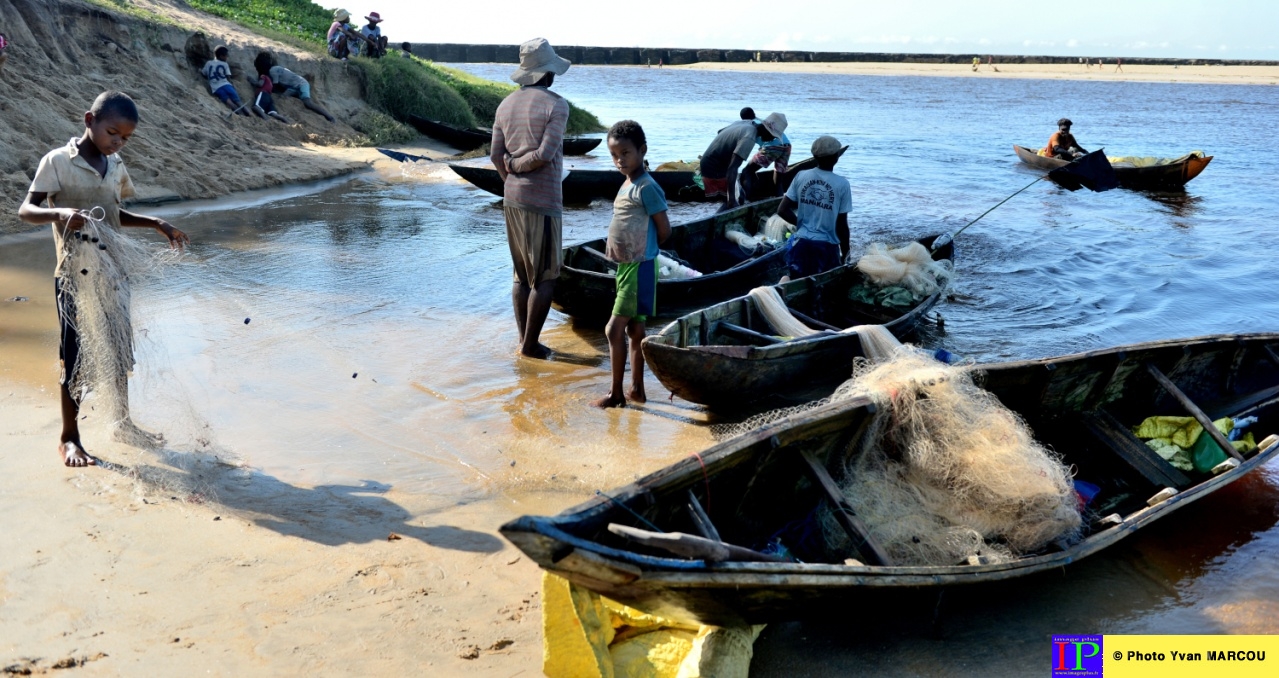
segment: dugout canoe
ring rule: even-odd
[[[1240,465],[1217,475],[1178,471],[1135,438],[1128,430],[1150,415],[1186,415],[1189,409],[1177,396],[1208,417],[1256,415],[1261,420],[1250,428],[1259,442],[1279,428],[1279,333],[1213,336],[1138,344],[1060,357],[978,366],[986,375],[980,384],[1027,421],[1037,437],[1076,469],[1076,478],[1100,485],[1080,541],[998,564],[925,566],[845,565],[842,552],[803,563],[722,561],[678,557],[641,547],[608,531],[609,523],[643,527],[631,510],[663,530],[696,534],[690,492],[725,542],[756,549],[788,523],[803,518],[828,498],[820,479],[843,468],[849,443],[868,421],[875,406],[865,398],[847,399],[798,414],[711,447],[632,483],[553,516],[524,516],[501,526],[502,534],[544,569],[621,602],[660,616],[717,625],[770,622],[845,614],[874,598],[892,604],[910,591],[994,582],[1059,569],[1092,555],[1259,468],[1279,452],[1277,443],[1245,455]],[[1146,501],[1168,486],[1178,491],[1170,498],[1150,506]],[[1159,383],[1162,376],[1178,393]]]
[[[1121,164],[1113,166],[1117,181],[1122,187],[1137,190],[1172,190],[1179,189],[1202,172],[1214,157],[1191,153],[1167,164],[1144,167],[1132,167]],[[1067,165],[1068,161],[1038,155],[1036,150],[1014,144],[1014,150],[1018,158],[1026,164],[1038,169],[1051,170]]]
[[[568,175],[563,182],[563,200],[566,205],[578,205],[587,204],[596,199],[614,199],[624,180],[623,174],[615,170],[570,169]],[[655,170],[650,173],[664,192],[668,202],[703,202],[708,200],[703,191],[694,181],[694,170]],[[475,186],[495,195],[502,196],[504,192],[504,182],[493,167],[449,163],[450,168],[459,176]],[[776,179],[771,168],[758,171],[749,199],[758,201],[776,195]],[[792,165],[783,177],[783,181],[788,183],[797,172],[816,166],[815,159],[809,158]]]
[[[781,406],[828,395],[849,376],[853,358],[863,356],[860,340],[856,333],[838,331],[860,325],[881,324],[900,340],[911,335],[943,296],[944,287],[904,312],[849,300],[849,290],[867,282],[855,265],[846,265],[821,274],[774,286],[797,318],[814,329],[827,329],[822,335],[780,340],[749,294],[684,315],[642,342],[647,366],[673,395],[722,411],[756,407],[763,403]],[[954,260],[954,242],[948,243],[933,254],[934,260]],[[930,247],[937,235],[919,240]]]
[[[492,131],[483,128],[467,129],[409,114],[410,124],[423,134],[448,144],[461,151],[471,151],[491,142]],[[587,154],[602,142],[602,138],[568,137],[563,140],[564,154],[572,156]]]
[[[672,225],[670,237],[660,246],[662,250],[673,254],[704,275],[695,278],[675,279],[658,279],[656,296],[658,317],[674,318],[748,292],[751,288],[778,281],[786,270],[782,248],[778,247],[733,263],[723,252],[741,252],[722,235],[730,225],[740,225],[748,234],[755,234],[780,205],[781,199],[775,197],[751,203],[695,221]],[[585,322],[597,324],[609,318],[616,297],[615,264],[604,257],[606,237],[564,247],[561,273],[554,290],[553,303],[563,312]]]

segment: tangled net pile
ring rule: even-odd
[[[852,377],[824,402],[763,414],[733,428],[751,424],[757,426],[830,402],[866,395],[879,405],[865,434],[850,444],[841,488],[848,502],[896,565],[955,565],[979,555],[988,563],[1003,562],[1040,549],[1057,539],[1077,539],[1081,518],[1069,468],[1053,453],[1035,441],[1024,422],[989,393],[974,384],[970,366],[947,366],[924,351],[901,344],[876,360],[857,359]],[[821,518],[822,530],[832,553],[850,553],[853,545],[828,509]],[[890,336],[882,327],[872,326],[860,330]],[[876,343],[889,343],[883,336]]]
[[[156,248],[139,239],[130,238],[103,221],[105,215],[100,207],[86,213],[86,224],[79,232],[68,232],[61,288],[72,301],[71,321],[79,336],[79,359],[67,376],[70,392],[79,402],[92,393],[95,412],[102,413],[119,440],[142,447],[151,447],[158,443],[157,437],[134,426],[129,415],[127,378],[134,366],[134,336],[131,285],[179,257],[177,251]]]
[[[873,243],[868,246],[867,251],[858,261],[856,267],[876,286],[900,286],[909,290],[918,298],[926,297],[936,292],[952,276],[952,264],[949,260],[935,261],[926,247],[917,241],[892,249],[882,243]]]

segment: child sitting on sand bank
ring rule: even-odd
[[[255,61],[255,68],[258,72],[257,77],[246,76],[249,82],[255,89],[255,95],[253,101],[253,109],[256,114],[265,119],[269,117],[277,120],[285,124],[289,124],[289,120],[279,113],[275,108],[273,101],[272,92],[274,84],[268,74],[270,66],[269,54],[260,53]]]
[[[227,46],[218,46],[214,53],[215,58],[205,63],[201,71],[202,75],[206,78],[211,92],[230,109],[247,117],[249,113],[245,108],[235,88],[230,82],[231,73],[229,64],[227,63],[228,51]]]
[[[593,403],[598,407],[604,408],[625,406],[627,397],[637,402],[646,402],[643,378],[644,363],[641,344],[646,335],[645,321],[656,313],[655,299],[657,278],[656,261],[659,243],[669,237],[670,229],[664,192],[645,168],[646,136],[636,121],[624,120],[612,126],[606,139],[609,151],[615,165],[626,178],[615,200],[614,213],[607,237],[606,256],[617,264],[616,283],[617,296],[611,317],[606,327],[612,372],[612,387],[609,395]],[[629,335],[632,382],[630,391],[624,396],[622,391],[628,349],[626,340]]]
[[[55,294],[60,330],[59,356],[62,364],[60,381],[62,429],[58,452],[65,466],[79,467],[97,463],[84,449],[78,428],[79,402],[87,389],[103,385],[82,383],[80,354],[81,338],[101,343],[107,338],[90,336],[76,325],[75,301],[64,287],[64,278],[77,273],[65,270],[71,247],[86,223],[89,210],[101,209],[103,227],[117,231],[123,226],[153,228],[166,237],[172,247],[179,248],[190,242],[185,234],[162,219],[135,214],[121,209],[121,200],[134,195],[134,187],[118,152],[133,135],[140,119],[134,101],[121,92],[109,91],[101,93],[84,116],[84,135],[46,154],[41,160],[18,217],[30,224],[51,223],[57,250],[57,267],[55,271]],[[117,440],[146,440],[158,443],[161,437],[144,432],[133,425],[127,411],[127,372],[132,366],[132,330],[124,332],[129,345],[121,347],[131,364],[119,365],[120,373],[115,377],[122,393],[124,411],[107,415],[118,418],[113,423]],[[115,280],[117,295],[128,295],[127,280]],[[99,244],[100,257],[113,256],[104,244]]]

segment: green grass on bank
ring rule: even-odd
[[[414,58],[410,60],[397,57],[378,60],[358,58],[350,60],[359,69],[365,88],[365,96],[370,104],[399,121],[406,122],[411,114],[464,126],[491,125],[498,104],[515,86],[482,79],[461,71]],[[332,22],[333,9],[326,9],[308,0],[185,0],[192,7],[239,23],[267,36],[323,53],[328,29]],[[594,115],[570,103],[570,116],[567,131],[569,135],[604,131],[605,129]]]

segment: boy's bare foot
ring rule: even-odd
[[[646,403],[647,401],[645,391],[641,388],[632,388],[626,394],[629,399],[638,403]]]
[[[602,409],[623,407],[626,405],[626,401],[625,397],[619,396],[615,396],[611,394],[592,403],[594,406]]]
[[[77,442],[68,441],[59,445],[58,450],[66,467],[83,467],[97,464],[97,460],[86,453]]]
[[[520,354],[526,357],[545,360],[549,358],[553,355],[553,351],[544,345],[539,343],[530,351],[521,350]]]

